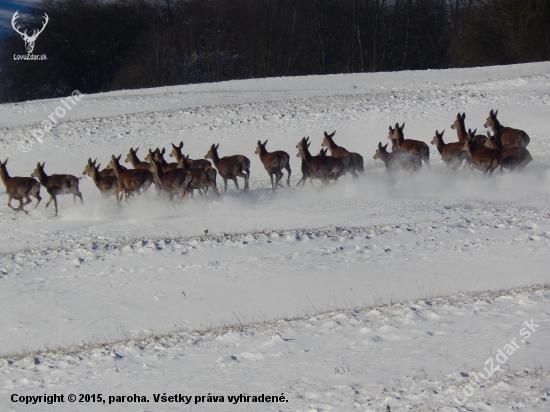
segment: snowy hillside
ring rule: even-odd
[[[549,410],[550,380],[549,330],[550,196],[550,63],[454,70],[264,79],[85,95],[38,142],[32,135],[62,103],[58,99],[0,105],[0,159],[7,158],[10,175],[29,176],[38,162],[45,162],[46,173],[70,173],[80,177],[89,156],[106,166],[112,154],[125,156],[132,146],[143,160],[149,148],[184,142],[183,153],[201,159],[213,143],[219,143],[220,155],[243,154],[251,160],[250,192],[236,192],[232,182],[220,201],[196,196],[174,206],[151,192],[118,206],[113,198],[103,199],[89,177],[79,180],[85,204],[74,204],[70,196],[59,196],[59,216],[43,206],[49,195],[42,189],[43,204],[25,214],[7,209],[5,188],[0,187],[0,312],[0,403],[2,410],[53,410],[46,402],[30,406],[12,401],[12,395],[65,394],[65,402],[55,404],[55,410],[76,410],[66,399],[69,394],[101,394],[105,401],[79,404],[78,410],[289,410],[385,411],[428,410],[452,411]],[[526,130],[532,140],[528,147],[534,159],[522,173],[496,172],[490,179],[466,169],[448,173],[435,147],[431,145],[430,164],[414,175],[387,176],[382,162],[373,158],[378,142],[387,143],[388,126],[405,122],[405,137],[430,143],[436,129],[445,131],[446,142],[457,141],[456,131],[450,128],[458,112],[466,112],[466,127],[485,133],[483,125],[492,108],[504,125]],[[304,136],[310,136],[312,153],[318,153],[324,131],[333,132],[335,142],[364,156],[366,175],[358,180],[344,179],[324,191],[295,187],[302,174],[295,144]],[[257,140],[268,140],[267,150],[285,150],[290,156],[292,187],[272,193],[269,178],[255,152]],[[486,360],[499,354],[509,352],[499,370],[485,380]],[[285,396],[277,402],[229,401],[229,396]],[[109,405],[109,396],[146,396],[148,403],[119,402]],[[161,402],[162,395],[193,395],[189,404]],[[208,395],[225,397],[223,402],[208,402]]]

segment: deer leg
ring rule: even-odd
[[[287,171],[287,186],[290,187],[291,170],[290,166],[287,164],[285,167],[285,168]]]
[[[212,189],[216,195],[218,199],[220,196],[216,186],[215,182],[210,182],[210,185],[209,185]]]
[[[238,191],[239,190],[240,190],[238,185],[238,181],[236,177],[237,176],[233,176],[231,179],[234,183]],[[246,183],[245,184],[246,186]]]
[[[9,195],[8,198],[8,207],[15,211],[20,211],[22,208],[21,200],[20,199],[20,204],[19,208],[16,208],[11,205],[12,197],[13,199],[12,195]]]
[[[36,208],[41,201],[43,199],[41,198],[39,193],[37,193],[33,195],[37,200],[37,202],[35,206],[34,207],[35,210]]]
[[[229,180],[225,177],[222,177],[222,178],[224,182],[224,195],[227,191],[227,180]]]
[[[285,187],[280,182],[284,176],[283,172],[280,169],[278,173],[276,176],[276,186]]]
[[[273,174],[269,173],[270,178],[272,186],[272,191],[275,191],[275,188],[273,180]]]

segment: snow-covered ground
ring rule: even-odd
[[[53,410],[47,403],[29,406],[11,401],[11,395],[65,394],[65,403],[54,404],[56,410],[76,410],[67,394],[101,393],[107,404],[79,404],[78,410],[351,410],[384,411],[389,404],[392,410],[550,410],[549,302],[550,201],[550,63],[454,70],[264,79],[85,95],[39,143],[30,134],[61,104],[58,99],[0,105],[0,159],[9,155],[10,175],[29,176],[38,161],[46,161],[45,172],[81,174],[89,156],[106,165],[112,153],[124,157],[132,145],[143,158],[148,148],[184,142],[184,153],[200,159],[213,143],[220,143],[220,155],[243,154],[252,160],[250,193],[237,192],[230,182],[228,193],[219,200],[195,198],[174,206],[152,194],[118,206],[112,198],[104,201],[89,178],[80,180],[85,204],[74,204],[69,196],[60,197],[59,217],[40,206],[26,215],[7,209],[5,191],[0,192],[0,311],[0,404],[3,410]],[[458,112],[466,112],[466,126],[482,133],[489,110],[498,109],[501,123],[525,130],[531,136],[530,151],[534,159],[521,174],[497,173],[488,179],[465,169],[449,175],[432,145],[431,165],[415,175],[386,176],[382,162],[372,159],[378,142],[387,143],[388,125],[405,122],[405,137],[430,142],[436,130],[446,129],[446,141],[456,141],[456,131],[449,129]],[[304,136],[310,136],[314,154],[320,149],[323,131],[335,131],[335,142],[364,156],[366,173],[360,180],[345,179],[326,190],[286,188],[272,194],[268,176],[254,152],[257,140],[269,140],[267,150],[286,150],[291,156],[293,187],[301,176],[295,145]],[[490,358],[517,336],[517,346],[491,378],[474,383]],[[283,395],[286,402],[230,404],[228,395]],[[154,394],[206,395],[203,402],[187,404],[155,402]],[[146,395],[148,404],[124,402],[109,405],[108,396]],[[519,335],[526,321],[539,325],[528,339]],[[31,138],[33,145],[27,153],[18,150],[18,141]],[[207,402],[207,394],[226,397],[223,403]]]

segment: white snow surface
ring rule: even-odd
[[[231,181],[221,200],[196,197],[174,205],[151,192],[118,206],[113,198],[102,199],[90,178],[79,181],[85,204],[74,204],[70,196],[59,196],[59,217],[41,204],[26,215],[8,210],[5,190],[0,191],[0,313],[0,403],[2,410],[196,410],[373,411],[430,410],[453,411],[550,410],[549,296],[550,201],[550,62],[468,69],[261,79],[85,95],[39,143],[30,135],[62,103],[57,99],[0,105],[0,159],[10,156],[7,168],[12,176],[29,176],[40,160],[48,173],[70,173],[80,177],[89,156],[106,166],[112,154],[125,156],[129,148],[139,146],[142,159],[150,148],[184,142],[183,153],[201,159],[212,143],[220,143],[220,155],[243,154],[251,160],[250,192],[236,191]],[[491,109],[497,109],[501,124],[525,130],[531,138],[528,148],[534,159],[521,173],[497,172],[489,179],[465,169],[448,174],[435,147],[431,145],[430,166],[415,174],[386,175],[382,161],[372,159],[378,142],[387,143],[388,126],[405,122],[405,137],[430,142],[436,130],[445,130],[445,142],[457,141],[451,126],[458,112],[466,112],[466,126],[485,134],[484,123]],[[358,180],[344,179],[324,190],[294,187],[301,176],[295,145],[304,136],[310,136],[312,153],[319,152],[323,131],[333,132],[337,144],[364,155],[366,174]],[[292,186],[272,193],[268,176],[254,151],[258,140],[268,140],[267,150],[284,150],[291,155]],[[517,345],[493,377],[474,383],[490,358],[516,337]],[[65,403],[27,405],[10,401],[12,395],[65,394]],[[229,402],[228,395],[284,395],[287,402]],[[106,403],[68,403],[67,395],[101,393]],[[154,394],[194,396],[189,404],[155,402]],[[144,395],[149,403],[120,402],[109,405],[108,396]],[[519,334],[527,321],[539,325],[528,339]],[[23,153],[17,148],[21,139],[32,139],[32,149]],[[224,402],[207,402],[207,395],[225,396]],[[195,395],[204,395],[206,400],[195,403]],[[50,197],[42,188],[43,203]]]

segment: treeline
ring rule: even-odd
[[[405,70],[503,64],[545,60],[550,58],[550,0],[201,0],[43,0],[18,20],[22,29],[41,28],[44,12],[49,15],[49,24],[37,39],[34,54],[47,54],[47,61],[14,61],[14,54],[26,54],[21,36],[11,29],[0,41],[0,102],[7,102],[69,95],[74,89],[89,93],[127,88],[139,88],[262,77]]]

